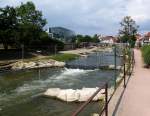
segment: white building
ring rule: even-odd
[[[112,44],[116,43],[117,38],[112,36],[104,36],[106,37],[101,37],[100,43],[101,41],[101,43]]]

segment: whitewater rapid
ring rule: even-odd
[[[1,94],[0,95],[0,100],[1,104],[3,102],[7,102],[14,101],[13,103],[14,103],[16,98],[18,99],[19,98],[29,98],[36,95],[36,94],[40,94],[39,93],[44,91],[49,87],[52,85],[53,86],[57,86],[59,84],[67,84],[68,86],[72,86],[72,85],[77,83],[72,82],[78,78],[80,77],[78,76],[83,76],[83,78],[85,74],[94,71],[92,70],[73,69],[70,69],[64,68],[64,69],[60,71],[60,73],[52,75],[53,76],[48,76],[48,78],[47,79],[43,79],[39,74],[40,78],[35,80],[29,81],[25,81],[22,85],[18,87],[13,90],[11,90],[10,94],[5,93]],[[67,83],[68,82],[70,83]]]

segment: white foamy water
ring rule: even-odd
[[[91,71],[94,71],[92,70],[73,69],[69,69],[65,68],[60,74],[51,76],[45,80],[39,79],[41,80],[35,80],[29,83],[25,83],[24,85],[19,87],[14,90],[15,92],[20,93],[24,92],[28,92],[36,90],[42,90],[48,86],[50,84],[54,84],[56,82],[63,82],[63,79],[70,79],[79,77],[79,75],[83,75]],[[73,81],[72,83],[69,83],[69,85],[73,85]]]
[[[55,78],[58,79],[63,79],[68,78],[75,77],[79,75],[85,74],[91,71],[92,71],[94,70],[90,70],[76,69],[69,69],[65,68],[65,70],[61,73],[63,74],[61,74]]]
[[[41,72],[40,77],[39,79],[38,76],[36,80],[26,81],[20,86],[13,90],[12,89],[10,94],[8,94],[0,95],[0,101],[2,104],[6,104],[9,103],[9,105],[15,104],[21,102],[25,101],[29,99],[33,96],[36,96],[42,92],[43,92],[47,89],[51,87],[66,88],[71,88],[73,87],[80,82],[80,78],[82,77],[82,78],[86,77],[86,73],[87,75],[90,71],[91,72],[95,70],[91,70],[73,69],[68,69],[66,68],[61,71],[57,73],[55,73],[47,78],[44,78],[42,77],[43,75]],[[16,101],[17,98],[20,101]]]

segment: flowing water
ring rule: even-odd
[[[71,61],[67,62],[66,67],[71,68],[75,68],[88,69],[92,69],[101,68],[105,66],[114,65],[115,57],[114,58],[114,53],[113,51],[111,52],[99,52],[93,53],[89,55],[86,57],[82,57],[78,59]],[[122,65],[122,59],[123,61],[122,57],[118,56],[116,56],[116,64],[117,66]],[[120,52],[119,54],[121,54]]]
[[[62,102],[58,100],[41,96],[39,95],[46,90],[46,89],[55,87],[58,88],[67,88],[78,89],[84,87],[98,87],[101,83],[110,79],[112,79],[111,83],[112,82],[113,82],[114,75],[114,71],[108,70],[93,70],[71,69],[63,68],[65,69],[50,68],[46,68],[48,69],[30,70],[14,72],[1,73],[0,76],[0,116],[68,116],[81,104],[77,103],[68,103]],[[97,103],[91,103],[90,106],[91,104],[90,110],[86,110],[84,113],[85,116],[89,111],[94,112],[98,112],[100,107],[99,102]]]

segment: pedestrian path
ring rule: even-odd
[[[141,51],[136,49],[134,50],[135,56],[135,65],[133,73],[134,73],[131,77],[125,90],[121,100],[120,101],[118,108],[114,115],[115,116],[150,116],[150,69],[147,69],[143,67],[143,64],[141,55]]]

